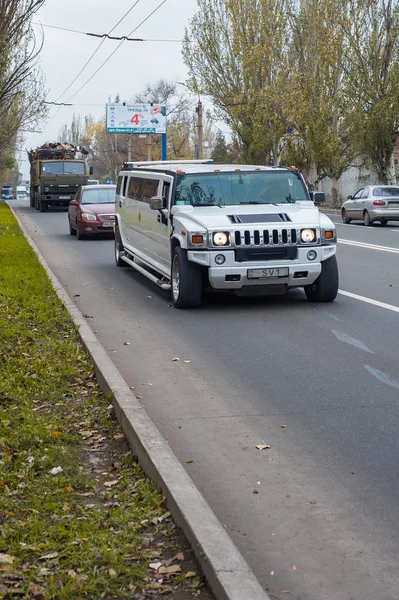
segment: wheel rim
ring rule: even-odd
[[[342,220],[345,221],[347,220],[346,211],[347,210],[343,210],[342,215]]]
[[[120,255],[119,248],[119,242],[115,237],[115,256],[117,263],[119,259],[119,253]]]
[[[366,225],[369,225],[370,219],[369,214],[366,212],[364,216],[364,221]]]
[[[172,266],[172,292],[174,300],[177,300],[179,296],[180,282],[180,275],[179,262],[176,256],[175,257]]]

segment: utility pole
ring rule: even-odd
[[[147,137],[147,159],[148,161],[152,161],[152,138],[151,134],[148,134]]]
[[[202,110],[203,110],[201,99],[200,101],[199,99],[197,109],[196,107],[196,112],[198,116],[198,126],[197,124],[198,130],[198,159],[202,159],[203,157],[203,114]]]
[[[132,137],[129,133],[128,135],[128,162],[131,162],[132,158],[131,159],[132,151]]]

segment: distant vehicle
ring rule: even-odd
[[[1,191],[1,195],[2,199],[6,200],[10,200],[14,199],[14,193],[13,189],[10,185],[6,185],[2,187]]]
[[[49,207],[60,206],[68,207],[80,186],[87,184],[89,174],[92,174],[92,168],[87,172],[86,163],[82,153],[74,146],[62,144],[47,144],[28,153],[30,164],[30,206],[44,213]]]
[[[26,187],[24,186],[16,186],[16,197],[17,199],[26,200],[27,194]]]
[[[68,216],[69,230],[71,235],[76,235],[79,240],[87,236],[94,236],[114,233],[115,207],[115,197],[116,185],[87,185],[79,188],[75,198],[69,203]]]
[[[342,204],[341,213],[342,219],[345,224],[349,224],[353,220],[362,220],[365,226],[371,226],[378,220],[383,227],[387,225],[388,221],[399,221],[399,186],[389,185],[373,185],[360,188],[353,196],[348,196],[348,199]]]
[[[234,293],[250,293],[284,292],[291,288],[303,288],[310,302],[332,302],[338,293],[338,271],[336,257],[336,233],[334,223],[314,205],[325,201],[323,192],[309,192],[298,169],[243,165],[217,165],[207,160],[162,162],[126,163],[119,174],[116,193],[115,237],[115,258],[118,268],[128,264],[162,288],[171,290],[172,302],[177,309],[195,307],[200,304],[203,290],[207,288]]]
[[[87,183],[87,185],[99,185],[99,180],[93,180],[95,179],[90,180],[90,178]]]

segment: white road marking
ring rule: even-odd
[[[338,293],[344,296],[361,301],[367,303],[372,304],[372,305],[399,313],[399,307],[372,299],[367,297],[362,296],[341,290],[338,290]]]
[[[392,253],[399,254],[399,248],[388,247],[384,246],[351,240],[342,239],[338,239],[338,243],[355,246],[364,248],[369,249],[383,251]]]
[[[361,341],[356,339],[349,336],[344,333],[336,331],[337,330],[331,329],[332,332],[336,337],[339,341],[346,343],[364,351],[372,354],[376,354],[371,350]]]
[[[399,382],[395,380],[388,375],[381,371],[380,371],[369,365],[365,364],[364,368],[379,381],[399,390]]]

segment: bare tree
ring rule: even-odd
[[[46,108],[44,104],[45,90],[43,77],[38,67],[38,58],[43,43],[36,40],[31,27],[31,20],[34,13],[43,5],[45,0],[0,0],[0,174],[8,164],[11,156],[15,153],[18,136],[29,131],[33,131],[46,113]]]

